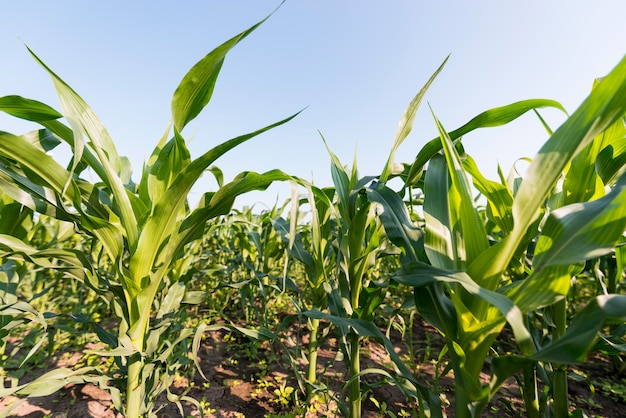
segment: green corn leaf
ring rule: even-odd
[[[171,107],[175,131],[180,133],[187,124],[196,117],[209,102],[213,93],[216,81],[227,54],[231,49],[250,34],[271,16],[271,14],[266,18],[217,47],[192,67],[189,71],[183,78],[173,95]]]
[[[75,185],[71,180],[69,173],[51,157],[44,152],[39,148],[30,143],[27,139],[4,132],[0,132],[0,153],[19,163],[23,169],[27,169],[32,173],[39,184],[51,188],[57,195],[67,197],[75,206],[79,207],[81,202],[80,193]],[[69,187],[65,188],[68,183]]]
[[[626,321],[626,295],[602,295],[592,300],[575,316],[564,335],[560,338],[536,352],[531,358],[538,361],[557,363],[573,363],[582,361],[593,346],[594,341],[599,331],[607,321]]]
[[[468,272],[487,287],[492,289],[499,282],[502,273],[526,235],[529,227],[534,223],[545,200],[553,189],[568,162],[591,141],[614,123],[626,113],[626,58],[624,58],[608,76],[604,78],[575,112],[557,129],[549,140],[544,144],[527,169],[525,177],[515,195],[513,207],[514,229],[508,237],[485,252],[469,266]]]
[[[447,294],[443,283],[433,283],[431,284],[415,286],[414,293],[414,301],[416,310],[431,324],[447,337],[453,339],[459,336],[459,318],[453,303]],[[402,277],[398,280],[394,274],[394,280],[402,283]]]
[[[316,269],[316,264],[311,254],[306,249],[301,234],[298,233],[293,237],[292,244],[288,249],[294,258],[304,264],[308,278],[312,278],[315,277]],[[291,229],[291,223],[281,217],[278,217],[272,221],[274,227],[279,233],[283,242],[287,245],[289,245],[291,239],[290,235]]]
[[[224,184],[224,178],[222,170],[218,167],[216,166],[212,166],[207,169],[213,174],[219,188],[220,187],[221,188]]]
[[[379,204],[382,209],[378,215],[385,229],[388,238],[397,246],[404,249],[411,260],[416,261],[423,259],[423,250],[420,244],[424,235],[422,230],[415,226],[411,220],[406,206],[398,194],[381,183],[374,183],[365,189],[369,200]]]
[[[572,277],[580,272],[577,264],[572,266],[564,265],[556,265],[546,266],[540,269],[533,271],[525,280],[515,282],[510,286],[502,289],[502,293],[508,297],[525,313],[530,313],[537,309],[551,305],[565,297],[570,290]]]
[[[0,160],[0,185],[5,193],[13,199],[28,208],[36,212],[50,216],[60,220],[69,221],[76,221],[78,216],[74,213],[69,213],[63,202],[56,197],[53,191],[45,187],[35,184],[20,174],[14,171],[12,166],[8,166]]]
[[[137,242],[138,232],[137,220],[133,211],[129,196],[119,176],[121,169],[121,162],[113,142],[110,136],[93,111],[79,95],[37,57],[32,50],[28,49],[37,62],[46,70],[53,80],[56,88],[64,115],[73,126],[74,136],[73,152],[75,168],[83,156],[84,143],[79,137],[83,133],[87,135],[102,167],[104,176],[102,180],[109,186],[114,196],[120,212],[120,217],[131,253],[133,251]]]
[[[606,130],[592,141],[577,154],[571,161],[566,171],[563,183],[563,204],[582,202],[595,199],[604,195],[604,185],[601,178],[596,173],[595,163],[601,150],[610,145],[617,138],[612,138],[611,131],[614,124]],[[623,125],[623,121],[619,120],[616,122]],[[624,137],[623,131],[620,138]]]
[[[553,100],[541,99],[532,99],[523,101],[485,111],[472,119],[464,125],[457,129],[448,133],[451,140],[455,140],[472,131],[482,128],[501,126],[507,124],[531,110],[544,107],[549,107],[559,109],[566,113],[561,104]],[[416,185],[423,169],[427,162],[437,153],[442,149],[441,138],[434,138],[427,143],[419,152],[411,166],[405,182],[407,187]]]
[[[11,201],[5,194],[5,199],[12,202],[4,204],[0,203],[0,218],[3,222],[0,222],[0,234],[5,234],[14,236],[21,239],[25,239],[33,226],[33,211],[29,208],[17,202]]]
[[[348,174],[338,158],[329,148],[324,137],[319,133],[326,147],[331,159],[331,175],[338,198],[338,206],[342,219],[348,222],[351,218],[349,208],[349,201],[351,186]]]
[[[461,160],[451,139],[437,118],[433,115],[440,134],[451,180],[451,185],[458,197],[458,201],[451,209],[456,212],[452,230],[455,234],[461,234],[465,254],[463,261],[475,259],[481,253],[489,247],[487,236],[481,219],[474,206],[471,187],[463,168]],[[456,240],[456,246],[460,242]]]
[[[180,282],[176,282],[170,286],[164,297],[162,302],[156,315],[156,318],[161,318],[166,315],[172,312],[179,310],[183,299],[185,294],[186,287],[184,283]]]
[[[425,223],[425,230],[424,247],[430,263],[435,267],[449,269],[456,269],[459,258],[457,251],[461,249],[462,242],[457,243],[456,237],[453,237],[453,222],[451,218],[449,174],[445,159],[442,155],[436,155],[431,160],[424,181],[424,193],[426,197],[423,204]]]
[[[44,152],[48,152],[52,150],[62,142],[50,131],[46,129],[42,129],[33,131],[20,136]]]
[[[51,248],[40,250],[13,236],[0,234],[0,246],[8,248],[14,256],[18,255],[23,259],[45,268],[63,270],[69,267],[77,267],[78,271],[91,270],[91,264],[83,253],[77,250]],[[54,260],[61,261],[66,264],[57,264]]]
[[[620,240],[626,228],[626,175],[623,175],[609,194],[599,199],[589,202],[572,204],[552,211],[545,224],[536,246],[533,264],[534,269],[538,270],[546,266],[575,264],[595,257],[599,257],[612,251],[615,245]]]
[[[490,367],[491,371],[490,393],[491,397],[496,394],[500,387],[512,376],[513,376],[524,367],[534,364],[535,361],[525,357],[510,355],[503,356],[495,356],[492,358]]]
[[[600,151],[595,162],[595,167],[598,174],[602,180],[606,185],[612,184],[616,179],[626,171],[626,134],[625,132],[621,139],[617,139]],[[623,125],[624,121],[619,121],[617,122]]]
[[[207,220],[214,217],[228,213],[231,209],[236,197],[253,190],[264,190],[272,183],[276,181],[288,181],[294,179],[280,170],[272,170],[265,173],[260,174],[252,172],[243,172],[236,176],[235,179],[218,190],[213,196],[206,209],[203,216],[209,216]],[[185,228],[184,224],[181,229]]]
[[[509,234],[513,228],[512,210],[513,198],[511,191],[506,185],[489,180],[484,177],[478,168],[474,160],[467,154],[462,164],[468,174],[472,177],[473,183],[476,188],[487,200],[487,214],[490,220],[500,228],[505,235]]]
[[[171,185],[178,174],[182,172],[190,163],[190,153],[183,139],[180,135],[175,135],[172,139],[165,144],[159,151],[156,160],[150,167],[148,181],[148,185],[151,201],[156,202]]]
[[[43,103],[34,100],[21,97],[21,96],[12,95],[8,96],[0,97],[0,110],[10,115],[18,118],[36,122],[47,120],[54,120],[64,116],[49,106]]]
[[[414,262],[406,265],[394,275],[394,280],[406,285],[419,288],[440,282],[449,283],[457,283],[463,287],[468,293],[482,300],[492,306],[498,309],[502,316],[502,320],[506,320],[511,326],[517,341],[526,353],[532,352],[532,339],[525,326],[522,313],[518,307],[508,298],[501,294],[479,286],[467,273],[460,271],[456,271],[436,268],[425,263],[418,262]],[[491,326],[497,326],[498,322],[493,322]]]
[[[399,122],[390,154],[381,174],[380,179],[380,183],[386,183],[393,170],[392,170],[395,154],[399,146],[400,146],[411,131],[417,111],[426,92],[435,79],[442,70],[449,58],[449,54],[443,62],[433,74],[427,82],[412,100],[403,115]]]

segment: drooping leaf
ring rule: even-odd
[[[397,246],[404,249],[411,260],[417,261],[423,259],[423,251],[420,244],[423,237],[423,231],[416,226],[411,220],[406,206],[398,194],[381,183],[373,183],[370,187],[366,188],[366,191],[369,201],[377,203],[381,206],[381,210],[378,215],[385,229],[388,238]]]
[[[566,333],[560,338],[545,346],[531,357],[535,360],[556,363],[573,363],[583,361],[588,352],[593,346],[593,342],[598,332],[607,321],[626,321],[626,295],[601,295],[590,301],[574,318],[568,327]]]

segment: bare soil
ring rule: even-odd
[[[222,332],[208,333],[200,352],[201,366],[207,380],[196,374],[189,395],[203,404],[211,417],[227,418],[232,417],[327,417],[342,416],[334,399],[318,395],[315,408],[302,412],[304,400],[284,351],[278,344],[251,342],[244,337]],[[0,400],[0,414],[13,407],[8,417],[51,418],[122,418],[114,409],[108,394],[92,384],[67,386],[51,396],[20,399],[11,396]],[[582,380],[569,379],[569,391],[572,410],[579,409],[590,417],[626,417],[626,405],[623,397],[615,396],[600,388],[600,382],[611,381],[617,386],[626,384],[626,380],[614,374],[610,363],[599,357],[592,357],[586,364],[576,368],[588,377]],[[380,381],[380,377],[373,375],[364,378],[364,386],[370,387],[363,403],[363,417],[391,416],[384,413],[385,409],[397,416],[403,411],[413,416],[418,409],[415,403],[408,400],[397,387]],[[432,387],[437,372],[436,361],[443,343],[434,330],[425,324],[417,324],[414,330],[414,356],[420,359],[413,368],[414,373],[427,387]],[[347,377],[346,365],[337,355],[337,342],[329,335],[319,353],[318,366],[320,381],[328,387],[327,392],[342,400],[346,397],[345,384]],[[502,389],[482,416],[524,416],[521,395],[516,381],[512,378]],[[374,341],[366,340],[363,344],[362,369],[390,365],[390,359],[383,347]],[[449,375],[439,378],[438,385],[446,415],[454,417],[454,379]],[[180,417],[177,407],[163,399],[163,408],[157,413],[158,417]],[[392,339],[400,356],[407,355],[407,346],[399,334],[392,334]],[[184,416],[200,416],[198,408],[191,404],[185,404]],[[294,387],[293,394],[281,397],[275,393],[281,388]],[[303,327],[292,332],[292,337],[302,334],[301,343],[306,343],[307,337]],[[64,356],[64,366],[70,366],[80,355]],[[191,384],[184,378],[175,384],[180,391]],[[40,373],[34,371],[24,377],[23,381],[28,381]],[[304,371],[304,362],[300,360],[299,370]],[[60,359],[56,359],[54,366],[59,366]]]

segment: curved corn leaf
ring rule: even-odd
[[[156,160],[149,166],[148,185],[149,194],[151,202],[157,202],[166,190],[172,185],[178,174],[182,172],[191,162],[190,153],[183,139],[180,135],[175,135],[172,139],[165,143],[156,156]]]
[[[93,367],[85,367],[75,370],[64,368],[59,368],[46,373],[33,381],[28,383],[9,388],[0,388],[0,397],[4,397],[15,394],[17,395],[40,396],[47,396],[52,394],[67,385],[72,384],[78,384],[87,382],[87,373],[94,372],[98,373],[97,368]]]
[[[589,350],[593,347],[593,343],[600,329],[609,321],[626,321],[626,296],[613,294],[599,296],[592,300],[575,316],[564,335],[560,338],[542,348],[531,357],[533,360],[556,363],[573,363],[583,361]]]
[[[20,164],[20,167],[28,171],[35,176],[35,182],[52,189],[56,195],[65,197],[69,199],[75,207],[80,207],[81,203],[80,193],[76,185],[71,179],[70,174],[50,156],[24,138],[4,132],[0,132],[0,154],[4,155]]]
[[[526,278],[502,289],[502,293],[511,299],[523,312],[528,313],[540,308],[551,305],[565,297],[570,290],[572,277],[581,272],[578,263],[570,266],[566,265],[556,265],[546,266],[533,272]]]
[[[625,138],[626,132],[624,125],[624,118],[622,117],[597,136],[574,157],[569,165],[566,169],[563,185],[564,204],[582,202],[599,198],[605,194],[603,178],[597,175],[596,163],[599,155],[603,150],[614,145]]]
[[[499,107],[488,110],[476,116],[464,125],[457,129],[448,133],[449,137],[453,141],[474,130],[482,128],[501,126],[506,124],[521,116],[527,112],[538,108],[549,107],[555,108],[561,110],[566,113],[561,104],[553,100],[541,99],[530,99]],[[427,143],[419,152],[409,170],[405,182],[407,187],[416,185],[427,162],[437,153],[442,149],[441,138],[434,138]]]
[[[471,186],[468,180],[462,165],[461,160],[453,144],[451,139],[437,118],[433,115],[439,131],[443,145],[444,154],[446,158],[452,186],[458,196],[457,206],[450,209],[458,211],[455,222],[460,222],[460,224],[453,225],[453,232],[461,235],[464,242],[465,260],[472,260],[489,247],[486,233],[481,219],[474,206],[474,201],[472,195]]]
[[[502,320],[506,320],[511,326],[517,341],[526,353],[532,352],[532,340],[530,335],[524,324],[523,315],[519,308],[508,298],[501,294],[479,286],[468,274],[462,271],[447,270],[434,267],[425,263],[417,262],[413,262],[406,265],[394,274],[394,280],[406,285],[419,288],[431,285],[439,282],[450,283],[456,283],[460,285],[470,294],[484,301],[498,309],[502,315]],[[491,326],[497,326],[499,322],[493,322]]]
[[[622,138],[614,141],[603,149],[598,155],[595,162],[595,167],[598,174],[604,183],[604,184],[608,185],[612,183],[621,175],[626,171],[626,133]],[[618,122],[623,124],[623,120]]]
[[[52,150],[62,142],[50,131],[46,129],[39,129],[41,130],[32,131],[20,136],[44,152],[48,152]]]
[[[64,116],[46,104],[30,99],[15,95],[8,96],[0,97],[0,110],[12,116],[26,120],[37,122],[41,121],[58,119]]]
[[[457,261],[461,259],[457,253],[462,247],[462,241],[457,248],[457,239],[453,236],[454,222],[451,218],[452,214],[450,206],[454,204],[452,200],[448,170],[445,159],[442,155],[436,155],[430,160],[424,181],[424,193],[426,197],[423,204],[425,225],[424,247],[430,263],[435,267],[449,269],[457,269]]]
[[[405,251],[409,259],[415,261],[424,260],[425,256],[422,243],[424,234],[422,230],[415,226],[411,220],[406,206],[398,194],[381,183],[374,183],[365,189],[369,200],[380,205],[382,210],[378,211],[378,215],[385,229],[388,238],[397,246]]]
[[[623,175],[609,194],[599,199],[589,202],[572,204],[552,211],[545,224],[536,246],[533,264],[534,269],[539,270],[545,266],[574,264],[609,253],[619,241],[626,229],[626,175]]]
[[[342,220],[349,222],[351,218],[349,209],[349,205],[351,186],[351,182],[347,172],[336,155],[331,150],[328,146],[325,139],[320,133],[322,139],[331,159],[331,176],[338,199],[338,204],[337,204]]]

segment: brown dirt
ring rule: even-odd
[[[293,387],[299,394],[297,381],[279,345],[253,343],[240,336],[228,335],[222,332],[208,333],[200,351],[201,365],[207,380],[196,374],[189,395],[208,404],[211,412],[208,416],[222,418],[238,417],[293,416],[313,417],[322,416],[340,416],[335,400],[318,398],[317,409],[295,415],[287,415],[296,410],[292,400],[286,407],[280,404],[274,392],[283,385]],[[12,397],[0,400],[0,414],[8,408],[14,406],[8,417],[51,418],[121,418],[121,414],[114,412],[108,393],[91,384],[69,386],[50,396],[34,397],[24,400]],[[589,383],[617,377],[611,375],[611,365],[599,357],[592,357],[590,362],[577,368],[588,375],[587,382],[569,381],[571,408],[579,408],[589,416],[604,417],[626,417],[626,403],[613,400],[597,387],[593,390]],[[419,324],[414,328],[415,356],[423,360],[413,370],[426,386],[432,387],[435,374],[435,361],[443,342],[428,325]],[[397,387],[388,384],[376,385],[377,377],[367,377],[363,380],[373,385],[363,405],[363,417],[379,417],[385,415],[369,398],[373,398],[397,415],[402,409],[410,413],[415,405],[407,400]],[[336,341],[329,336],[319,353],[318,369],[323,383],[327,385],[329,392],[341,397],[345,396],[344,385],[347,374],[344,362],[336,359]],[[501,390],[482,416],[524,416],[520,392],[515,380],[511,379]],[[365,341],[363,347],[363,360],[362,369],[390,364],[389,356],[380,345],[372,341]],[[454,417],[454,406],[450,403],[454,398],[452,377],[448,375],[439,379],[439,388],[447,416]],[[180,416],[177,407],[162,400],[166,406],[156,415],[163,418]],[[406,344],[394,333],[392,339],[400,356],[406,354]],[[200,416],[196,407],[188,403],[185,407],[185,416]],[[303,328],[291,332],[290,338],[296,339],[298,334],[304,335],[300,343],[308,341]],[[71,365],[79,356],[65,356],[63,361]],[[24,377],[27,382],[39,373],[35,371]],[[185,387],[189,384],[183,379],[176,386]]]

